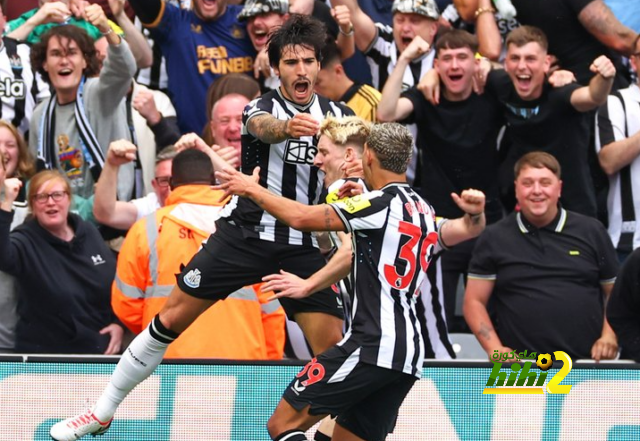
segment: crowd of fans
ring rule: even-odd
[[[485,193],[487,228],[482,235],[434,255],[422,291],[431,304],[422,306],[424,334],[449,340],[446,332],[473,332],[490,357],[496,350],[565,351],[575,358],[613,359],[619,356],[640,359],[640,288],[636,278],[640,240],[640,93],[637,72],[640,67],[639,33],[621,23],[602,0],[493,1],[489,0],[396,0],[387,2],[347,0],[101,0],[40,0],[38,7],[5,23],[0,52],[0,139],[2,195],[0,225],[0,352],[118,354],[129,337],[145,328],[168,298],[175,277],[225,214],[219,193],[211,189],[215,170],[253,161],[243,143],[242,113],[260,95],[280,88],[280,69],[269,49],[269,34],[295,14],[310,15],[325,24],[326,38],[315,93],[347,105],[359,117],[369,122],[398,121],[408,126],[416,140],[408,178],[441,217],[456,219],[465,214],[452,196],[472,187]],[[191,333],[184,333],[165,356],[261,359],[306,358],[316,351],[258,283],[244,287],[199,318]],[[295,160],[323,167],[317,145]],[[336,246],[319,244],[328,257]],[[449,350],[433,355],[448,359],[455,354]],[[303,93],[303,81],[289,85]],[[620,263],[623,275],[614,286]],[[281,120],[291,118],[284,107]]]

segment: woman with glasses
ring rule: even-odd
[[[110,289],[115,273],[115,257],[105,244],[95,226],[70,212],[71,190],[68,181],[60,172],[48,170],[38,173],[30,179],[27,200],[30,215],[23,224],[10,231],[10,227],[14,214],[12,205],[22,186],[22,181],[7,179],[4,159],[0,168],[0,180],[4,188],[4,196],[0,204],[0,270],[15,276],[19,317],[16,330],[15,353],[30,353],[118,354],[121,348],[124,330],[117,322],[110,305]]]

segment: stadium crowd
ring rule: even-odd
[[[0,189],[0,352],[122,355],[108,385],[90,412],[55,424],[50,434],[58,441],[106,432],[121,401],[166,358],[311,359],[300,375],[312,389],[290,386],[267,425],[273,440],[305,440],[303,429],[323,420],[315,439],[383,439],[394,426],[397,409],[421,371],[423,358],[456,359],[451,333],[473,333],[488,356],[515,350],[546,353],[563,350],[574,359],[633,359],[640,362],[640,250],[640,44],[638,15],[614,12],[603,0],[476,0],[40,0],[6,20],[7,3],[0,1]],[[385,383],[364,413],[350,391]],[[347,364],[359,379],[343,373]]]
[[[640,66],[639,22],[623,24],[603,0],[546,0],[533,7],[525,0],[85,0],[33,1],[33,8],[0,23],[4,31],[0,51],[2,202],[0,206],[0,352],[120,354],[130,340],[152,322],[171,294],[176,276],[221,223],[241,223],[231,212],[242,198],[223,199],[214,172],[236,167],[249,176],[260,165],[260,183],[284,196],[312,204],[339,196],[332,182],[357,181],[363,191],[361,154],[351,150],[335,152],[318,143],[325,115],[356,115],[367,123],[398,121],[411,131],[415,142],[407,176],[414,189],[431,204],[438,216],[438,227],[469,214],[458,196],[468,189],[480,190],[486,197],[481,236],[453,245],[444,241],[433,256],[417,303],[427,358],[456,358],[448,333],[474,333],[489,356],[496,350],[565,351],[575,358],[640,360],[640,290],[635,275],[625,275],[615,284],[620,263],[624,274],[634,272],[640,247],[640,90],[636,72]],[[181,335],[165,357],[213,357],[230,359],[309,359],[341,340],[350,322],[351,303],[348,281],[331,284],[340,272],[330,262],[351,259],[344,236],[301,233],[273,219],[258,219],[233,241],[260,240],[320,250],[324,257],[297,256],[295,273],[274,262],[274,271],[239,277],[229,299],[197,318],[198,325]],[[319,70],[298,68],[270,50],[269,35],[298,14],[322,22],[323,36]],[[321,291],[311,314],[284,308],[273,293]],[[277,142],[287,142],[279,160],[261,154]],[[326,262],[336,271],[320,281],[314,273]],[[533,328],[543,322],[548,334],[542,336]],[[245,207],[242,221],[258,215]],[[282,138],[274,125],[283,121]]]

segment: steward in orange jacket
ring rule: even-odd
[[[140,333],[162,308],[176,282],[176,276],[215,229],[215,223],[225,202],[219,202],[223,192],[210,189],[210,185],[188,184],[174,188],[166,201],[166,206],[135,223],[128,232],[118,257],[116,277],[112,287],[112,307],[119,319],[136,334]],[[285,337],[285,313],[277,301],[267,302],[269,295],[260,292],[260,284],[242,288],[208,309],[168,347],[165,358],[282,359]]]

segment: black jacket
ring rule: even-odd
[[[10,232],[10,225],[14,214],[0,210],[0,269],[16,277],[19,319],[16,331],[16,353],[57,353],[102,354],[108,345],[110,335],[100,335],[99,330],[116,321],[110,305],[110,292],[115,273],[116,258],[106,245],[95,227],[74,214],[70,214],[68,221],[75,233],[74,237],[69,243],[52,235],[38,224],[35,219],[29,220]]]

